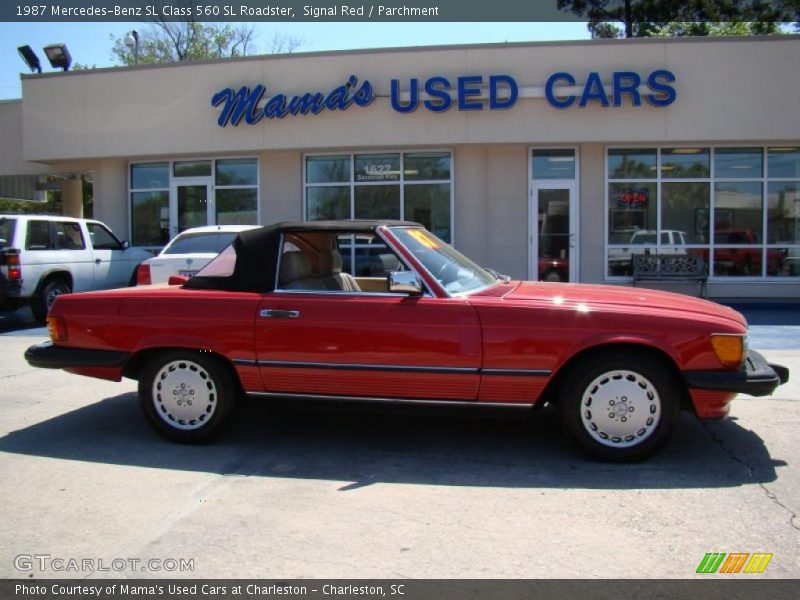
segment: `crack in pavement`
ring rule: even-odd
[[[751,478],[755,479],[756,468],[740,457],[730,448],[726,445],[724,440],[714,431],[709,428],[709,423],[705,422],[701,422],[701,426],[709,433],[713,442],[715,443],[736,462],[744,466],[748,471]],[[797,531],[800,531],[800,526],[796,523],[798,515],[790,508],[780,501],[776,494],[769,489],[763,482],[756,481],[757,485],[771,502],[785,511],[789,516],[788,522],[791,527]]]

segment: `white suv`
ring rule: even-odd
[[[130,248],[127,241],[121,242],[106,225],[98,221],[57,216],[29,215],[0,215],[0,308],[14,309],[29,303],[37,321],[44,323],[50,307],[58,294],[89,290],[122,287],[135,283],[135,272],[138,264],[152,256],[148,251]]]

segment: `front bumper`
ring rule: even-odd
[[[115,368],[122,367],[129,357],[129,353],[120,351],[89,349],[55,346],[49,341],[29,347],[25,353],[25,358],[31,366],[39,368],[65,369],[100,368]]]
[[[741,393],[755,396],[766,396],[772,394],[777,387],[787,382],[789,378],[789,370],[784,366],[768,363],[760,353],[750,350],[746,358],[743,368],[736,372],[728,371],[684,371],[683,376],[689,388],[727,392]]]

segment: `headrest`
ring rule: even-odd
[[[281,258],[279,281],[284,284],[300,279],[304,279],[311,276],[311,266],[309,258],[303,252],[297,251],[284,252]]]
[[[321,277],[326,277],[332,274],[339,274],[342,272],[343,260],[341,253],[337,250],[321,251],[318,258],[319,264],[319,273]]]

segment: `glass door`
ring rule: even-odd
[[[577,253],[576,244],[577,216],[574,204],[576,196],[574,182],[557,182],[533,181],[532,186],[530,213],[532,221],[531,226],[530,278],[538,281],[573,282],[577,281]]]
[[[187,229],[215,223],[210,179],[206,178],[193,179],[183,178],[178,182],[173,182],[172,190],[171,217],[171,238]]]

